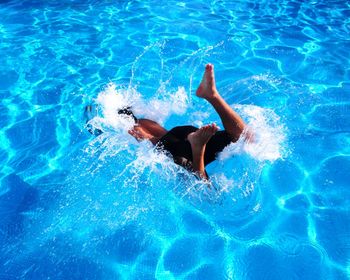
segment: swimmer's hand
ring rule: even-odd
[[[128,130],[128,133],[132,136],[139,142],[143,141],[144,140],[148,140],[152,142],[153,144],[155,137],[151,134],[146,131],[140,126],[136,124],[132,129]]]
[[[142,141],[146,139],[148,139],[147,134],[142,128],[136,125],[132,128],[133,129],[128,130],[128,133],[135,138],[138,142]]]

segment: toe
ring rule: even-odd
[[[205,130],[206,132],[210,130],[210,125],[206,125],[204,128],[204,132]]]
[[[217,132],[218,128],[214,122],[212,125],[211,123],[211,132],[214,134]]]

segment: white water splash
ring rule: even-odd
[[[246,119],[249,129],[254,135],[254,141],[248,144],[242,137],[235,143],[233,143],[224,149],[224,150],[220,155],[219,160],[225,160],[228,158],[238,154],[246,153],[258,161],[271,161],[271,162],[283,157],[285,153],[285,148],[283,145],[285,141],[285,129],[280,122],[280,118],[271,110],[252,105],[234,105],[233,108],[241,114],[244,119]]]
[[[134,125],[133,119],[118,114],[118,110],[124,107],[131,106],[134,113],[138,118],[146,118],[151,119],[163,125],[171,116],[184,114],[191,109],[188,95],[183,86],[173,93],[162,89],[162,94],[155,93],[154,97],[145,98],[134,88],[120,88],[111,82],[96,98],[96,102],[99,108],[99,114],[92,121],[105,132],[93,142],[89,154],[99,152],[98,159],[100,163],[96,163],[93,173],[107,172],[105,165],[109,162],[115,173],[107,184],[114,182],[122,187],[124,192],[136,197],[146,188],[149,201],[141,203],[144,208],[137,215],[141,214],[147,216],[146,212],[159,207],[163,207],[164,195],[175,194],[179,201],[175,198],[170,199],[172,204],[186,201],[207,213],[212,213],[213,217],[222,219],[221,206],[230,209],[229,214],[225,214],[225,219],[230,219],[234,216],[239,216],[241,210],[247,207],[252,211],[257,207],[259,191],[255,191],[262,171],[267,162],[272,162],[284,156],[285,152],[285,130],[278,116],[272,110],[250,105],[231,105],[247,123],[255,138],[254,143],[246,143],[243,138],[225,148],[223,152],[219,154],[219,159],[207,167],[212,184],[211,188],[184,169],[176,165],[168,156],[154,149],[152,145],[145,141],[139,143],[131,136],[126,131]],[[200,126],[200,120],[208,122],[211,115],[204,111],[195,112],[188,117],[181,118],[179,125],[192,124]],[[134,201],[128,201],[136,210],[140,205],[135,204],[135,197]],[[157,200],[162,204],[155,206]],[[122,207],[120,202],[118,208]]]
[[[185,113],[189,105],[189,99],[185,90],[183,87],[179,87],[176,92],[170,93],[165,93],[159,98],[153,98],[146,102],[141,96],[142,95],[133,88],[118,88],[114,83],[110,83],[106,87],[96,98],[96,102],[99,108],[99,115],[89,122],[96,128],[102,128],[103,131],[113,131],[128,130],[134,125],[134,121],[129,117],[118,114],[118,110],[127,107],[131,107],[134,114],[139,118],[148,118],[163,124],[171,114],[181,115]]]

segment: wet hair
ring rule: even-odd
[[[132,107],[128,106],[123,108],[119,110],[118,109],[118,114],[124,115],[131,116],[136,123],[138,119],[135,116],[131,110],[131,108]]]

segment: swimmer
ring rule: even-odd
[[[171,154],[175,163],[180,165],[193,172],[200,178],[205,180],[209,179],[205,166],[214,161],[218,153],[231,143],[237,141],[243,133],[247,141],[252,141],[252,134],[248,132],[247,127],[242,119],[226,102],[219,93],[216,87],[214,72],[214,66],[211,64],[207,64],[203,76],[202,80],[196,92],[197,96],[204,99],[211,104],[221,118],[224,130],[220,131],[217,125],[213,123],[204,126],[199,129],[193,126],[177,126],[168,131],[156,122],[148,119],[137,119],[129,107],[121,109],[118,113],[130,116],[134,119],[135,125],[127,132],[138,141],[147,140],[158,148],[166,151]],[[100,134],[102,131],[93,132],[88,126],[89,131],[93,134]],[[91,106],[87,106],[84,112],[91,111]]]

